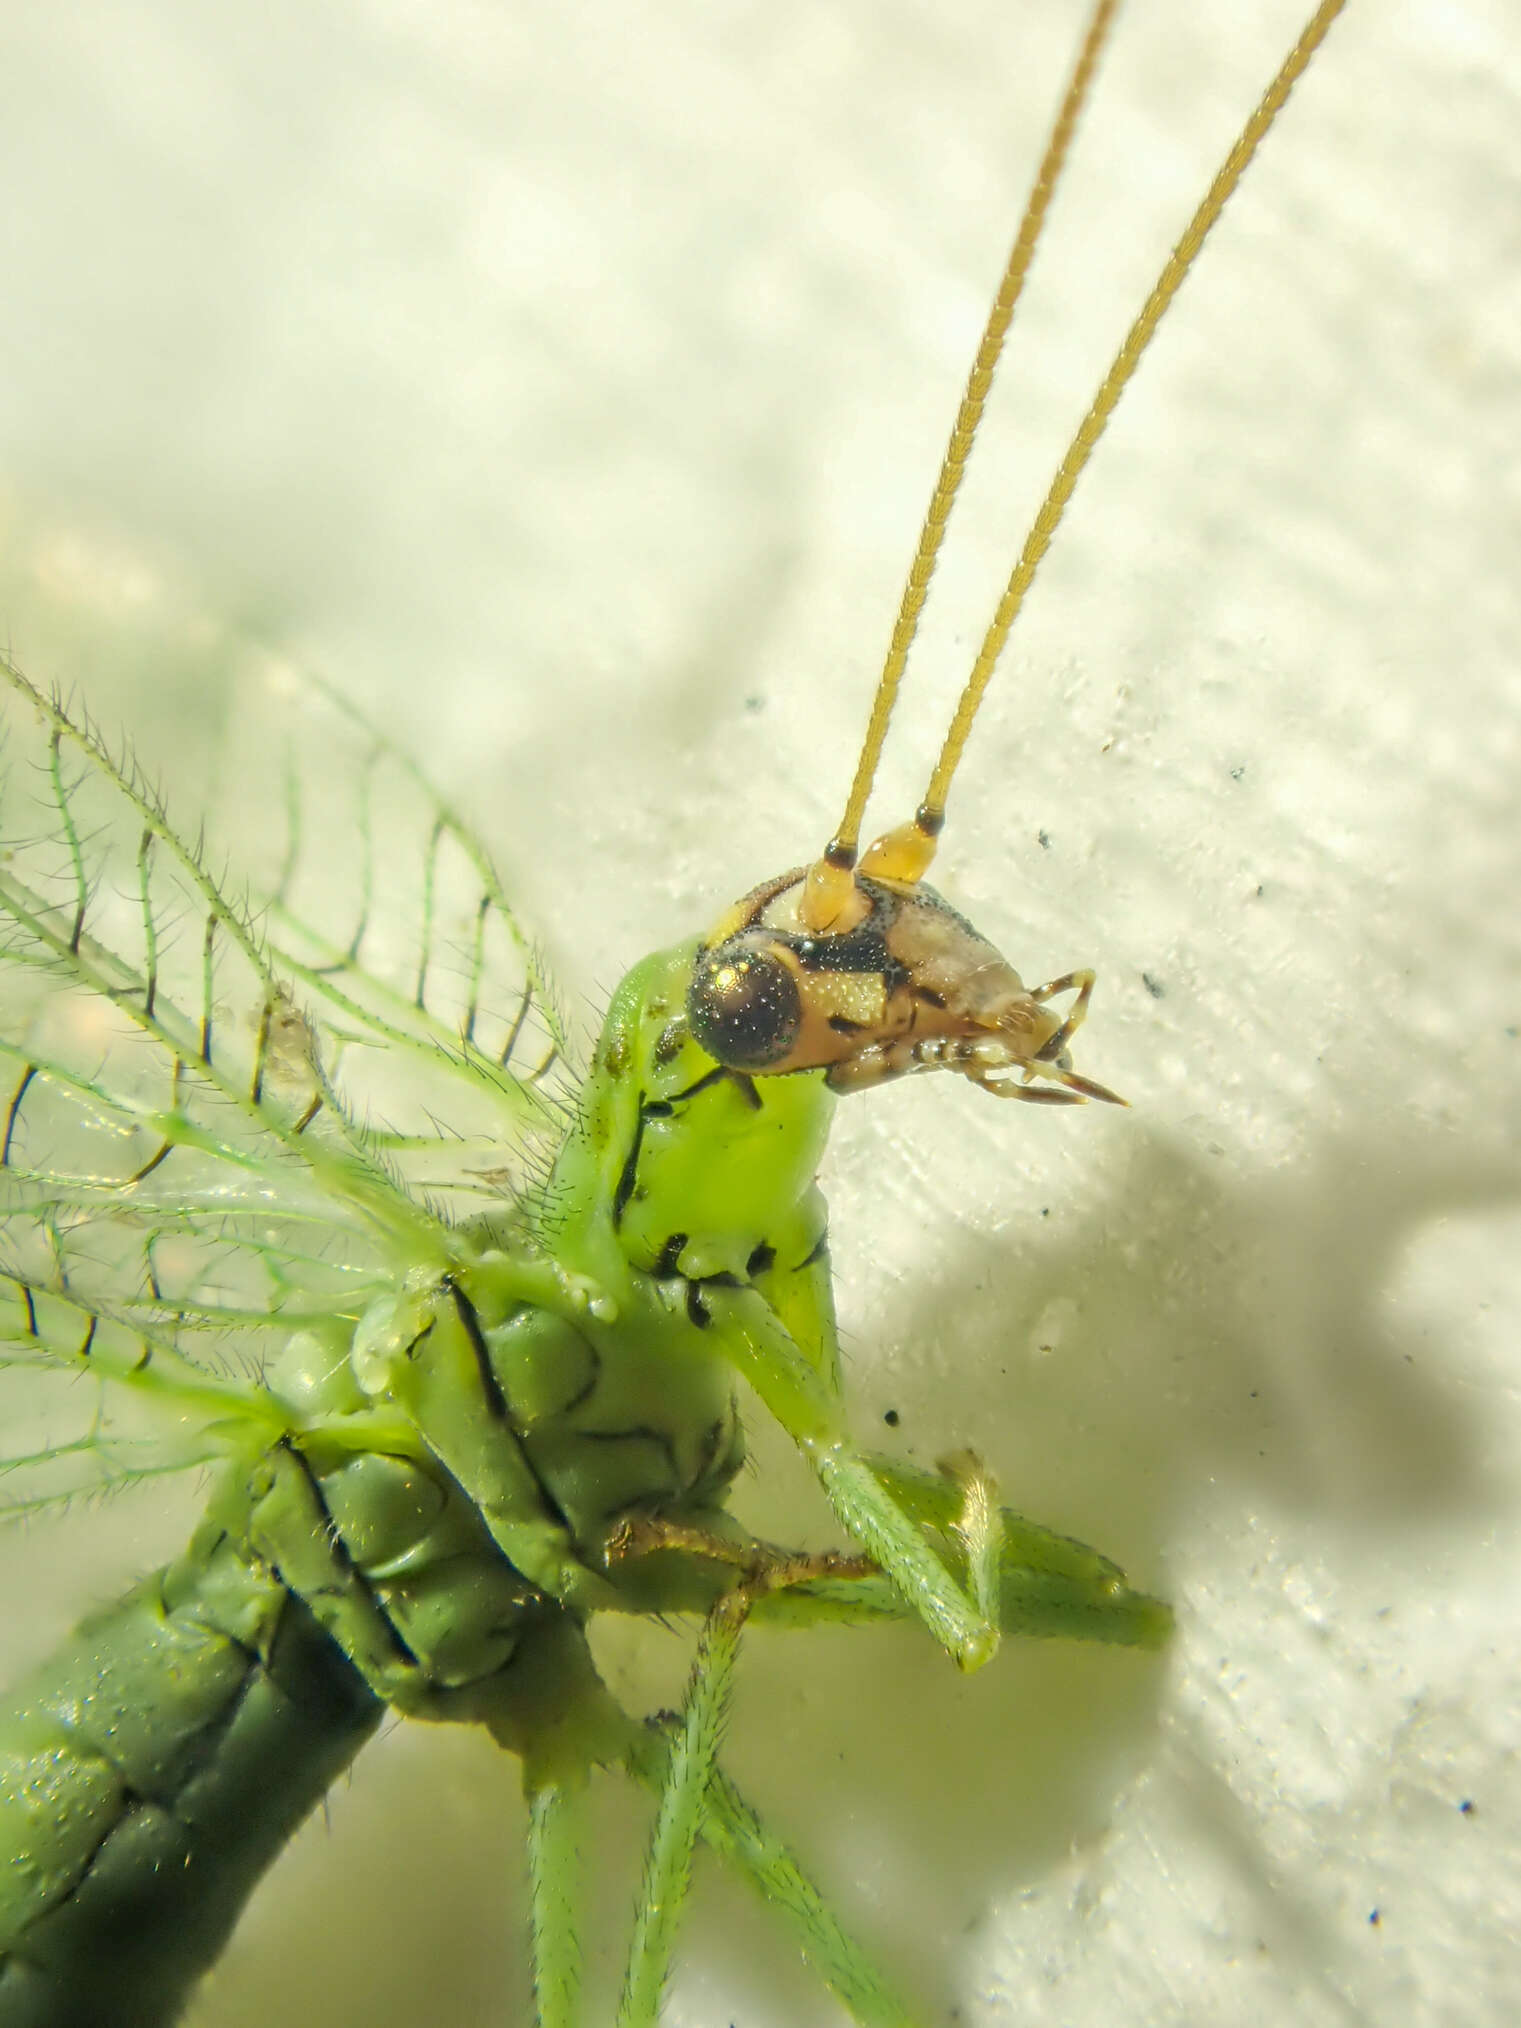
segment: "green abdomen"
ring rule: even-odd
[[[382,1709],[302,1604],[203,1530],[186,1556],[80,1626],[71,1640],[9,1695],[0,1719],[0,2028],[152,2028],[176,2018],[197,1980],[219,1954],[258,1878],[377,1725]]]
[[[334,1448],[315,1438],[304,1449],[283,1441],[229,1474],[185,1555],[82,1626],[0,1704],[0,2028],[156,2028],[177,2018],[199,1978],[219,1955],[259,1877],[376,1727],[388,1700],[428,1716],[473,1718],[482,1699],[499,1705],[525,1633],[563,1617],[502,1558],[448,1477],[424,1459]]]

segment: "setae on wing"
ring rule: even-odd
[[[239,756],[239,792],[281,820],[257,825],[257,845],[279,851],[265,886],[233,876],[228,854],[177,832],[152,782],[80,715],[0,661],[7,699],[0,824],[0,1365],[36,1375],[0,1412],[0,1460],[11,1512],[27,1512],[157,1470],[177,1469],[278,1430],[291,1415],[265,1387],[265,1374],[293,1334],[316,1334],[341,1357],[355,1318],[407,1263],[449,1254],[453,1226],[486,1208],[510,1219],[519,1187],[537,1171],[562,1127],[565,1036],[538,960],[515,923],[485,852],[400,752],[325,691],[305,700],[269,786],[255,756]]]

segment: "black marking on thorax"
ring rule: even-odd
[[[689,1235],[683,1231],[669,1235],[659,1255],[649,1271],[653,1278],[661,1281],[673,1279],[680,1275],[680,1256],[688,1241]]]
[[[799,1264],[795,1272],[800,1272],[822,1261],[826,1261],[829,1253],[827,1229],[822,1231],[816,1243],[809,1253]]]
[[[642,1096],[630,1142],[613,1196],[612,1218],[615,1231],[620,1225],[625,1211],[633,1195],[637,1179],[638,1160],[644,1131],[646,1114],[645,1103]]]
[[[612,1220],[615,1231],[619,1228],[628,1205],[636,1195],[639,1162],[646,1125],[649,1120],[674,1117],[683,1106],[703,1091],[720,1082],[732,1082],[750,1109],[760,1111],[765,1103],[751,1075],[717,1064],[688,1086],[666,1098],[650,1098],[641,1094],[632,1135],[612,1198]]]
[[[398,1656],[427,1680],[431,1680],[416,1654],[393,1621],[369,1576],[358,1566],[330,1508],[317,1473],[302,1449],[289,1435],[282,1435],[275,1446],[288,1455],[306,1482],[313,1501],[322,1519],[324,1535],[339,1566],[368,1600],[383,1623]],[[276,1574],[283,1585],[287,1581],[277,1569]]]
[[[482,1392],[489,1413],[494,1420],[503,1422],[510,1421],[510,1409],[504,1392],[494,1369],[479,1320],[473,1305],[452,1276],[446,1276],[443,1285],[449,1295],[476,1362]]]
[[[453,1275],[445,1276],[442,1286],[449,1294],[476,1361],[483,1395],[490,1415],[507,1428],[520,1458],[538,1493],[544,1512],[564,1534],[568,1542],[575,1545],[578,1539],[568,1515],[536,1464],[521,1431],[512,1416],[510,1405],[491,1360],[488,1346],[474,1306]]]

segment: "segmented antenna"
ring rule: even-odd
[[[1143,354],[1252,158],[1346,1],[1321,0],[1263,97],[1246,122],[1125,337],[1055,474],[1019,555],[958,702],[921,804],[912,821],[885,834],[868,849],[860,869],[867,874],[913,883],[929,868],[944,821],[948,793],[976,716],[1015,620],[1081,476]],[[974,429],[982,401],[971,402],[989,340],[985,337],[917,551],[842,825],[810,875],[803,910],[811,928],[826,928],[847,911],[860,822],[949,506],[971,445],[961,434],[970,407]],[[1042,167],[1042,177],[1058,168],[1113,7],[1097,6]],[[988,329],[991,335],[1033,213],[1036,234],[1051,192],[1038,181]]]
[[[1119,0],[1097,0],[1052,128],[991,308],[942,462],[904,588],[843,816],[820,861],[810,871],[802,907],[804,916],[815,928],[827,927],[850,890],[863,817],[902,679],[952,509],[1010,325],[1044,227],[1051,202]]]

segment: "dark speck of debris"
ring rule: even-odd
[[[1253,898],[1262,899],[1265,893],[1265,888],[1264,884],[1260,883],[1255,888],[1253,894]]]
[[[1164,984],[1148,972],[1143,972],[1141,976],[1146,990],[1153,999],[1159,1000],[1165,997],[1166,988]]]
[[[893,1408],[889,1408],[883,1415],[884,1424],[891,1428],[898,1428],[901,1419],[899,1412]]]
[[[1367,1919],[1370,1926],[1378,1927],[1381,1923],[1381,1915],[1379,1909],[1375,1908],[1369,1914]]]
[[[753,694],[746,697],[744,701],[744,709],[751,714],[757,714],[764,710],[766,705],[766,698],[760,694]]]
[[[1475,1815],[1476,1807],[1472,1799],[1463,1799],[1459,1805],[1459,1811],[1466,1816]]]
[[[1051,840],[1049,834],[1043,830],[1037,831],[1037,840],[1042,850],[1049,850],[1051,846]]]
[[[1040,1215],[1045,1218],[1049,1217],[1050,1213],[1049,1207],[1042,1207]]]
[[[1245,769],[1243,765],[1230,769],[1230,778],[1234,781],[1239,782],[1244,778]]]

